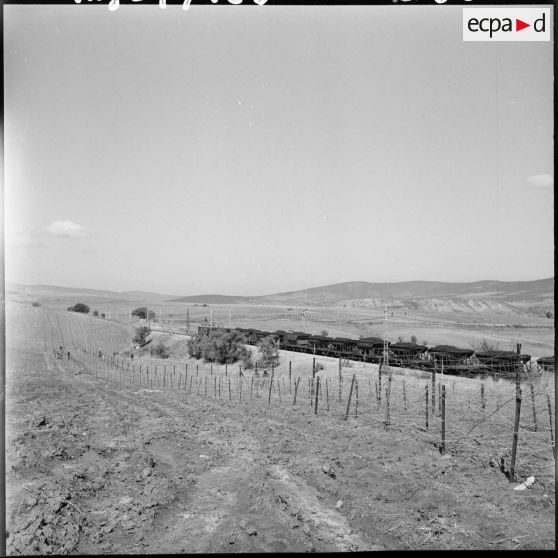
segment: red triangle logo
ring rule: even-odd
[[[526,28],[530,26],[530,24],[526,23],[525,22],[521,20],[516,18],[516,31],[519,31]]]

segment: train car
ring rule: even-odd
[[[330,355],[332,356],[355,360],[358,359],[357,346],[357,340],[348,338],[338,337],[337,338],[331,339],[329,344],[330,350]]]
[[[356,351],[360,360],[372,363],[380,363],[381,361],[384,349],[384,340],[376,337],[365,337],[367,338],[362,338],[356,341]]]
[[[400,342],[389,345],[389,364],[395,366],[411,368],[416,367],[420,367],[424,361],[424,356],[428,347],[409,342]]]
[[[453,346],[445,345],[440,345],[433,347],[427,349],[427,356],[430,366],[439,369],[443,369],[445,373],[452,373],[457,374],[470,372],[474,367],[474,363],[471,362],[471,358],[475,352],[471,349],[464,349]]]
[[[551,372],[555,372],[555,355],[548,357],[543,357],[536,359],[537,368],[540,373],[542,371],[547,372],[545,371]]]
[[[527,372],[527,363],[532,359],[530,355],[523,354],[519,355],[515,352],[511,351],[481,351],[474,354],[481,367],[482,371],[490,373],[511,374],[516,374],[519,365],[521,372]]]
[[[311,335],[308,339],[309,346],[313,354],[324,356],[330,356],[331,352],[330,344],[331,340],[329,337],[321,335]]]
[[[256,329],[253,333],[254,339],[256,345],[261,341],[266,338],[272,335],[270,332]]]
[[[294,351],[299,352],[311,352],[309,344],[308,339],[312,335],[302,332],[287,332],[282,348],[286,350]]]

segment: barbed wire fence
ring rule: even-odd
[[[434,372],[407,373],[401,369],[360,368],[357,372],[339,367],[339,374],[309,368],[305,371],[299,366],[294,370],[290,361],[269,369],[266,377],[253,369],[245,370],[240,364],[226,365],[152,359],[137,360],[103,352],[89,347],[82,347],[71,356],[87,373],[118,386],[149,390],[173,391],[185,397],[211,398],[229,404],[251,405],[264,413],[281,408],[283,419],[288,421],[288,410],[305,408],[316,416],[326,416],[367,428],[378,428],[412,434],[437,448],[442,455],[459,455],[502,473],[514,481],[534,475],[538,483],[548,485],[554,483],[555,457],[555,413],[554,376],[552,372],[528,376],[521,381],[519,388],[509,381],[473,381]]]

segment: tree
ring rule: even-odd
[[[258,345],[258,349],[261,356],[259,360],[260,364],[265,367],[272,366],[277,366],[279,362],[279,354],[276,340],[271,336],[267,336],[260,341]]]
[[[321,331],[321,335],[325,337],[329,336],[328,335],[328,331],[324,329],[322,330]]]
[[[401,343],[403,343],[404,339],[402,336],[399,336],[398,338],[398,342]]]
[[[149,319],[153,320],[156,316],[155,312],[151,310],[148,311],[147,307],[139,307],[132,311],[132,316],[136,316],[140,319],[147,319],[147,316],[149,316]]]
[[[412,335],[411,338],[411,343],[416,344],[417,344],[417,337],[414,335]]]
[[[136,328],[136,332],[134,337],[132,339],[133,343],[140,346],[144,346],[147,342],[147,337],[151,334],[151,329],[146,326],[141,326]]]
[[[85,313],[85,314],[89,313],[90,309],[86,304],[82,303],[77,303],[73,306],[66,309],[69,311],[81,313]]]

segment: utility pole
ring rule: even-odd
[[[210,330],[213,326],[213,312],[211,308],[210,311]]]
[[[229,328],[232,328],[232,311],[233,310],[229,309]]]
[[[189,307],[187,307],[186,314],[186,328],[188,334],[190,330],[190,322]]]
[[[305,320],[305,310],[302,310],[301,315],[301,323],[302,331],[305,332],[306,321]]]

